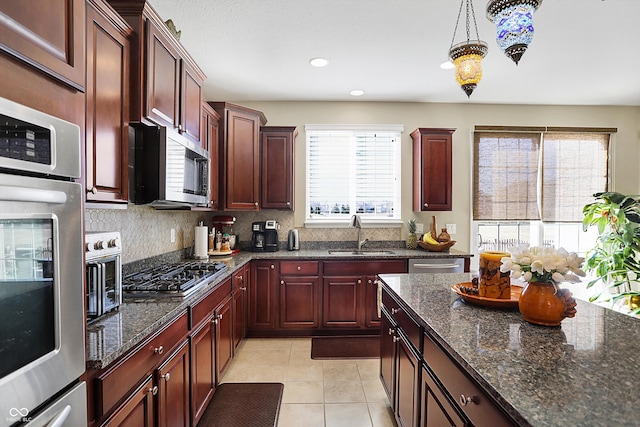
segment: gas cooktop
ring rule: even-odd
[[[185,262],[174,264],[165,264],[149,268],[124,277],[122,281],[123,296],[136,297],[147,296],[151,297],[170,296],[177,296],[184,297],[194,292],[201,286],[212,281],[221,275],[228,269],[227,265],[221,262],[214,263],[196,262]]]

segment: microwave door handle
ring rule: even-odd
[[[87,305],[88,315],[93,316],[97,316],[97,287],[96,268],[95,264],[86,264],[87,274]]]
[[[48,190],[24,187],[14,186],[0,185],[0,201],[34,202],[53,204],[65,204],[67,201],[67,196],[64,192],[55,190]]]

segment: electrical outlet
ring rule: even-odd
[[[424,225],[421,223],[416,223],[416,233],[418,234],[422,234],[424,231]]]
[[[453,235],[451,234],[456,234],[456,224],[446,224],[446,226],[448,234]]]
[[[176,230],[173,228],[171,228],[170,233],[170,241],[171,243],[175,243],[176,241]]]

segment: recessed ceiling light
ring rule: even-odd
[[[444,62],[440,65],[441,70],[442,69],[452,69],[456,67],[454,65],[450,60],[448,60]]]
[[[328,65],[329,61],[327,59],[320,57],[316,57],[311,59],[310,58],[309,62],[312,66],[317,67],[323,67],[327,65]]]
[[[363,90],[352,90],[350,93],[350,95],[355,96],[361,96],[365,93],[364,92]]]

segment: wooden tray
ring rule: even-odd
[[[499,299],[484,297],[463,293],[460,289],[461,286],[472,287],[471,282],[464,282],[453,285],[451,289],[465,301],[471,304],[489,307],[500,308],[517,308],[519,299],[523,288],[519,286],[511,285],[510,289],[511,291],[511,299]]]
[[[208,251],[208,255],[211,256],[223,256],[232,254],[233,252],[232,250],[224,251],[217,251],[210,250],[212,251]]]

